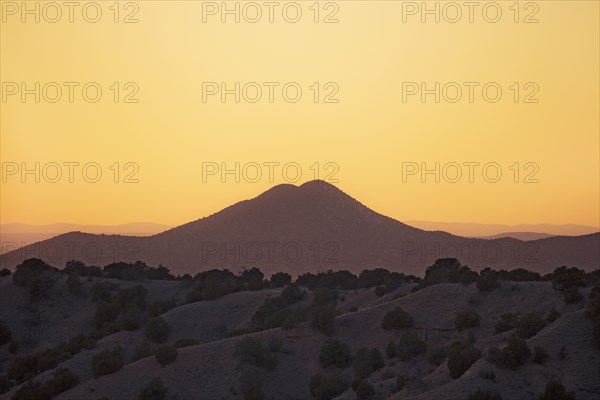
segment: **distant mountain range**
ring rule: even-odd
[[[88,264],[103,265],[113,262],[142,260],[150,265],[164,264],[175,273],[194,273],[211,268],[229,268],[235,271],[246,267],[259,266],[264,272],[287,271],[294,275],[329,269],[346,269],[357,272],[365,268],[381,267],[412,274],[422,274],[425,268],[439,257],[458,257],[462,263],[477,269],[488,266],[509,269],[521,267],[546,273],[561,265],[569,265],[587,269],[597,268],[600,264],[600,233],[577,236],[561,236],[525,241],[509,238],[482,239],[458,236],[442,231],[428,231],[416,228],[372,211],[334,186],[322,181],[311,181],[300,186],[278,185],[253,199],[242,201],[212,215],[150,236],[112,235],[75,232],[66,233],[0,255],[0,266],[13,268],[24,259],[34,257],[43,258],[52,265],[61,266],[70,259],[80,259]]]
[[[598,228],[587,226],[571,224],[560,225],[548,224],[523,224],[515,225],[493,224],[464,223],[458,222],[409,221],[408,221],[406,221],[407,224],[425,230],[443,230],[460,236],[486,238],[511,237],[518,238],[522,240],[530,240],[552,236],[576,236],[589,234],[599,232]]]

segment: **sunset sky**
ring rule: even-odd
[[[117,224],[142,221],[176,225],[208,215],[238,201],[253,197],[278,183],[287,183],[280,166],[295,162],[303,172],[296,185],[315,178],[315,162],[323,180],[333,171],[336,186],[374,210],[397,219],[513,224],[534,223],[600,225],[599,1],[538,1],[539,10],[520,8],[517,23],[511,1],[501,2],[502,16],[496,24],[483,20],[481,7],[475,10],[472,24],[465,7],[460,21],[434,23],[432,15],[422,24],[420,14],[410,15],[402,2],[379,1],[321,2],[316,24],[313,2],[298,2],[303,13],[297,24],[283,20],[282,5],[274,10],[274,22],[269,24],[266,6],[260,21],[221,22],[221,14],[203,16],[203,2],[181,1],[140,1],[135,8],[122,1],[117,24],[111,2],[100,1],[103,15],[97,23],[85,22],[80,8],[74,10],[74,22],[69,24],[67,8],[57,23],[29,19],[22,24],[20,13],[2,2],[0,57],[2,96],[0,115],[2,178],[0,215],[2,223],[48,224],[52,223]],[[214,95],[203,101],[203,82],[226,82],[228,88],[257,81],[264,94],[257,103]],[[422,103],[420,93],[403,100],[403,89],[416,87],[402,82],[426,83],[428,88],[456,81],[464,92],[456,104],[429,94]],[[213,175],[202,178],[203,163],[225,163],[232,170],[237,161],[254,178],[253,162],[262,166],[263,177],[256,182]],[[63,95],[55,104],[45,100],[41,88],[39,104],[31,93],[21,100],[21,82],[31,89],[57,81]],[[446,173],[437,184],[433,175],[403,175],[403,166],[434,168],[436,161]],[[96,104],[84,100],[81,87],[95,81],[102,89],[102,96]],[[285,101],[281,87],[294,81],[302,88],[302,97],[295,103]],[[103,175],[95,184],[82,178],[82,165],[97,162]],[[495,104],[482,98],[482,86],[495,81],[503,91]],[[30,169],[40,162],[40,183],[32,174],[20,177],[22,163]],[[481,175],[484,164],[501,167],[502,177],[494,184],[494,168]],[[71,104],[65,82],[79,82]],[[267,162],[278,162],[272,183],[268,180]],[[477,162],[473,182],[469,182],[467,163]],[[271,104],[265,82],[277,82]],[[471,104],[465,82],[477,82]],[[137,103],[124,103],[124,97],[137,89]],[[462,166],[462,178],[452,184],[456,165]],[[62,177],[54,184],[55,164],[62,166]],[[337,103],[325,103],[326,96],[336,90]],[[49,100],[55,97],[55,86],[49,85],[45,94]],[[75,161],[73,183],[68,178],[69,163]],[[530,13],[539,23],[522,23]],[[255,86],[247,86],[247,98],[253,98]],[[137,23],[122,23],[131,12]],[[447,97],[454,97],[455,86],[449,85]],[[337,23],[322,22],[330,13]],[[247,9],[246,17],[253,18],[256,10]],[[56,11],[48,9],[46,17],[53,18]],[[118,85],[119,102],[113,100]],[[313,100],[319,86],[318,103]],[[455,11],[446,9],[448,19]],[[513,101],[518,86],[518,102]]]

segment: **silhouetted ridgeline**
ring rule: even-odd
[[[192,274],[213,268],[226,268],[237,273],[247,267],[260,267],[265,274],[284,271],[295,277],[308,272],[314,273],[330,269],[347,270],[356,274],[366,268],[380,267],[407,274],[419,275],[439,258],[458,258],[475,270],[488,267],[509,269],[523,267],[544,274],[561,265],[573,265],[586,270],[600,267],[600,233],[578,236],[561,236],[529,241],[504,238],[488,240],[456,236],[446,232],[421,230],[373,211],[332,185],[321,181],[311,181],[298,187],[291,185],[279,185],[250,200],[241,201],[214,214],[149,237],[114,235],[100,235],[77,232],[72,232],[22,247],[17,243],[2,243],[4,253],[0,258],[0,267],[11,268],[29,258],[39,258],[54,266],[63,266],[68,261],[74,259],[97,265],[142,260],[151,266],[168,265],[174,274]]]

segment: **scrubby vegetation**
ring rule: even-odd
[[[254,368],[246,371],[241,375],[240,380],[240,388],[245,400],[260,400],[264,398],[263,385],[262,380],[258,372]]]
[[[105,375],[111,374],[118,371],[122,368],[123,364],[123,359],[125,351],[122,347],[118,346],[110,350],[105,350],[95,355],[92,360],[92,367],[93,373],[95,378]]]
[[[477,287],[481,292],[485,292],[493,290],[500,287],[499,278],[500,276],[498,272],[490,268],[486,268],[481,271],[477,280]]]
[[[154,353],[156,359],[158,363],[164,366],[173,363],[177,358],[177,348],[173,346],[163,346],[156,349]]]
[[[399,341],[397,346],[399,358],[403,361],[407,361],[421,354],[425,353],[427,347],[426,343],[413,332],[405,332],[401,337]]]
[[[446,360],[447,356],[447,350],[444,346],[440,345],[437,345],[430,349],[427,354],[427,361],[433,365],[438,366],[440,365]]]
[[[298,323],[305,319],[305,311],[300,309],[292,310],[289,307],[301,300],[304,296],[304,292],[296,285],[290,285],[283,289],[280,295],[274,297],[266,300],[264,304],[256,311],[252,318],[252,321],[257,330],[268,329],[274,327],[278,327],[283,325],[287,327]]]
[[[382,328],[386,330],[390,330],[394,329],[397,330],[411,327],[413,322],[412,317],[406,312],[399,307],[396,307],[395,309],[387,312],[384,316],[382,323]]]
[[[138,360],[149,357],[153,354],[152,348],[150,344],[147,340],[144,340],[138,344],[134,350],[133,355],[132,353],[131,361],[132,363]]]
[[[385,365],[381,354],[378,349],[374,348],[370,349],[362,348],[357,351],[354,362],[353,367],[355,374],[358,379],[363,379],[367,377],[372,373],[380,369]]]
[[[8,377],[19,383],[26,381],[47,370],[56,368],[60,362],[65,361],[84,349],[91,349],[95,347],[97,341],[93,338],[82,335],[78,335],[66,342],[62,342],[58,345],[52,348],[38,352],[32,353],[23,357],[16,357],[12,362],[8,369]]]
[[[272,275],[270,279],[271,285],[275,287],[283,287],[291,284],[292,278],[290,274],[283,272],[277,272]]]
[[[583,297],[580,291],[577,287],[569,287],[564,291],[563,295],[563,299],[566,304],[571,304],[579,302]]]
[[[320,354],[319,359],[321,366],[326,367],[330,365],[334,365],[338,367],[344,367],[350,364],[352,357],[351,351],[350,347],[346,344],[336,339],[331,339],[333,340],[329,340],[322,346]]]
[[[36,301],[46,296],[53,286],[55,282],[54,272],[58,271],[57,269],[50,266],[40,259],[34,258],[25,260],[22,264],[17,265],[15,271],[12,275],[14,285],[26,287],[28,293],[31,301]]]
[[[519,366],[525,363],[530,356],[531,352],[525,341],[521,338],[516,336],[512,336],[505,347],[500,350],[498,347],[491,347],[488,351],[488,360],[493,363],[496,367],[504,369],[515,369]]]
[[[543,393],[539,395],[539,400],[575,400],[576,398],[574,392],[567,392],[564,386],[559,382],[555,380],[550,380],[547,384]]]
[[[102,332],[102,336],[110,334],[122,329],[130,330],[135,330],[139,328],[141,314],[141,310],[145,305],[145,300],[147,293],[147,289],[141,285],[136,286],[118,291],[112,300],[101,300],[97,306],[94,321],[96,328]],[[99,297],[105,299],[110,299],[110,294],[105,286],[94,286]]]
[[[394,341],[392,340],[390,340],[390,341],[386,347],[386,354],[387,358],[392,358],[396,356],[397,354],[397,347]]]
[[[533,351],[532,354],[532,361],[535,363],[543,365],[548,360],[549,356],[545,349],[543,347],[539,346],[535,346]]]
[[[558,319],[559,318],[561,314],[557,311],[555,307],[552,307],[548,314],[546,318],[546,322],[551,323]]]
[[[22,386],[15,394],[13,398],[15,400],[49,400],[62,393],[78,385],[80,381],[80,378],[69,370],[64,368],[61,368],[56,370],[53,377],[49,380],[41,384],[37,382],[31,381],[27,384]]]
[[[467,400],[502,400],[502,397],[500,393],[494,390],[490,389],[484,389],[478,388],[470,394],[467,398]]]
[[[450,377],[454,379],[458,378],[472,366],[481,356],[481,352],[476,348],[473,345],[470,341],[456,341],[451,343],[447,351],[447,361]]]
[[[349,385],[348,379],[344,376],[340,375],[336,375],[326,376],[319,373],[310,378],[309,389],[312,397],[318,400],[329,400],[335,398],[348,389]]]
[[[10,329],[7,324],[0,320],[0,345],[3,345],[10,342],[12,339],[12,333]]]
[[[164,386],[161,379],[157,377],[151,380],[148,384],[144,386],[139,396],[138,395],[138,400],[163,400],[166,398],[167,390]]]
[[[354,390],[358,399],[368,399],[372,397],[375,393],[375,390],[372,384],[366,380],[360,380],[357,384],[355,389]]]
[[[454,321],[456,329],[459,331],[461,331],[466,328],[473,328],[479,326],[481,320],[481,316],[477,313],[475,309],[470,308],[463,311],[457,313]]]
[[[145,331],[146,337],[156,343],[162,343],[166,341],[170,333],[171,329],[170,325],[165,322],[162,318],[159,317],[149,318],[145,326]]]
[[[175,299],[169,300],[156,300],[149,305],[147,311],[149,317],[157,317],[172,309],[176,306]]]
[[[590,293],[588,299],[589,299],[589,303],[587,307],[586,312],[587,317],[591,319],[594,325],[594,330],[596,341],[595,343],[600,347],[600,286],[595,286]]]
[[[337,309],[333,303],[328,304],[324,305],[313,306],[311,311],[313,324],[315,327],[323,332],[327,335],[332,335],[334,331],[334,326],[335,318],[339,313]]]
[[[245,337],[236,343],[236,349],[242,360],[256,366],[261,367],[269,371],[275,369],[278,362],[277,357],[270,348],[265,346],[257,340],[249,337]]]
[[[526,339],[530,338],[534,336],[542,329],[546,326],[546,322],[538,316],[534,314],[530,313],[520,317],[516,324],[516,334],[520,337]]]

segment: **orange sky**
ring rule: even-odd
[[[277,183],[293,182],[296,170],[303,172],[297,183],[319,177],[330,181],[368,206],[396,219],[514,224],[537,223],[599,225],[600,180],[599,171],[599,2],[535,1],[539,9],[522,4],[516,17],[512,2],[500,2],[502,15],[498,23],[487,22],[478,7],[470,24],[466,7],[459,22],[451,23],[455,10],[441,7],[439,24],[429,15],[425,23],[404,2],[320,2],[317,16],[312,2],[298,2],[303,15],[293,24],[295,8],[281,1],[270,24],[266,7],[259,22],[252,23],[256,10],[240,3],[240,23],[235,23],[232,15],[222,24],[220,10],[203,9],[202,2],[164,1],[121,2],[117,16],[110,2],[100,2],[102,13],[98,23],[87,22],[78,7],[70,24],[66,7],[55,24],[56,9],[40,9],[40,23],[31,14],[21,23],[20,2],[3,2],[0,33],[2,94],[0,116],[2,179],[0,222],[107,224],[147,221],[176,225],[217,211],[237,201],[253,197]],[[231,170],[239,163],[239,184],[233,175],[204,175],[202,170],[223,164]],[[221,102],[221,81],[231,90],[240,81],[239,104],[231,93]],[[440,81],[439,104],[432,93],[421,99],[421,82],[430,90]],[[40,81],[40,103],[35,103],[35,93],[22,96],[21,82],[30,90]],[[34,173],[21,177],[22,168],[35,169],[39,162],[39,184]],[[423,166],[433,170],[439,162],[439,176],[420,174]],[[103,96],[94,104],[93,96],[99,86]],[[497,86],[503,91],[498,101],[492,102]],[[95,10],[88,7],[85,17],[93,21]],[[253,104],[257,88],[262,91],[262,98]],[[268,180],[269,165],[273,165],[273,181]],[[293,103],[297,86],[303,95]],[[463,96],[452,104],[459,87]],[[263,176],[254,179],[257,164]],[[69,87],[73,87],[73,102],[69,102]],[[469,87],[473,87],[473,102],[469,102]],[[73,182],[69,181],[69,164],[73,169]],[[473,166],[473,180],[469,181],[469,165]],[[94,184],[95,174],[99,167],[102,174]],[[56,103],[57,86],[63,93]],[[493,20],[493,8],[485,16]]]

